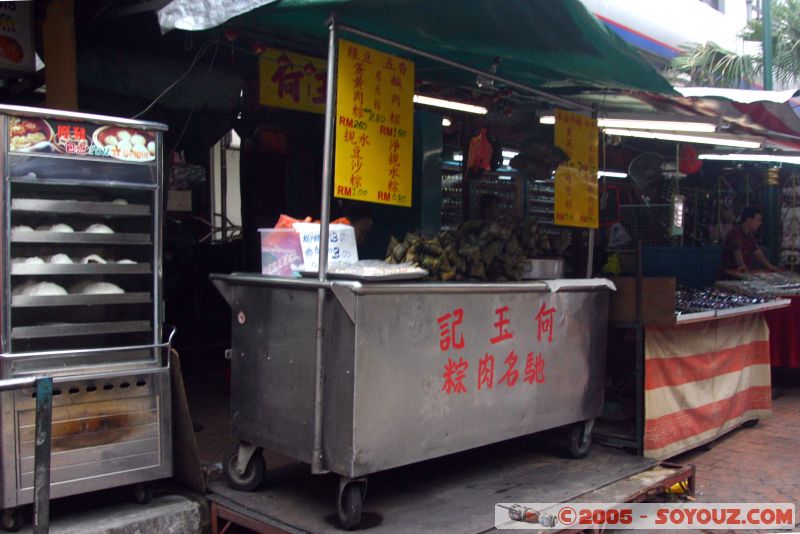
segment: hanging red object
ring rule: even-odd
[[[702,160],[699,161],[697,151],[692,146],[684,144],[680,146],[679,157],[679,172],[686,174],[692,174],[700,171],[703,164]]]
[[[263,43],[259,41],[256,41],[252,43],[251,48],[253,52],[257,55],[261,55],[262,54],[267,50],[267,46]]]
[[[472,138],[470,142],[468,157],[468,169],[473,170],[473,169],[486,170],[491,170],[491,164],[492,146],[488,141],[486,128],[481,128],[478,135]]]
[[[238,38],[239,34],[237,30],[231,29],[226,29],[223,33],[224,37],[230,42],[234,41]]]

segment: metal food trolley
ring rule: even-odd
[[[569,451],[578,458],[588,453],[594,417],[602,413],[608,297],[605,281],[568,281],[501,284],[454,284],[347,282],[329,281],[327,273],[339,30],[490,79],[570,108],[594,111],[589,107],[340,23],[332,13],[329,23],[328,61],[321,204],[320,260],[317,281],[298,280],[241,274],[211,276],[232,309],[232,431],[242,442],[226,456],[222,468],[230,486],[244,490],[255,490],[266,471],[261,451],[262,446],[310,464],[312,473],[333,472],[340,475],[337,508],[341,524],[348,529],[359,523],[366,489],[366,474],[569,424]],[[513,355],[521,373],[529,364],[541,365],[537,357],[546,359],[543,381],[536,374],[529,383],[522,378],[480,387],[480,358],[487,358],[497,312],[503,311],[501,326],[517,324],[517,344],[492,354],[499,376]],[[458,316],[464,346],[474,348],[469,358],[444,351],[440,321]],[[539,312],[552,310],[558,337],[542,347],[537,325],[531,323]],[[443,391],[443,375],[472,378],[473,384]],[[588,266],[592,263],[593,234],[590,230]],[[462,341],[460,337],[451,339],[451,348]]]
[[[152,492],[143,483],[172,475],[169,358],[169,341],[162,343],[161,250],[162,204],[162,124],[33,108],[0,106],[0,160],[3,170],[2,201],[2,350],[0,368],[4,379],[53,376],[51,497],[59,497],[137,483],[136,498],[147,501]],[[32,502],[35,388],[0,392],[0,450],[3,456],[0,492],[6,528],[16,528],[14,508]]]
[[[548,283],[488,284],[323,282],[236,274],[211,276],[233,310],[232,349],[232,431],[243,443],[227,457],[223,465],[229,484],[240,489],[255,490],[265,473],[261,447],[313,465],[315,415],[321,416],[321,468],[341,475],[338,508],[345,527],[357,523],[366,486],[364,477],[372,473],[572,423],[568,437],[569,452],[579,458],[589,451],[592,419],[602,413],[608,292],[602,281],[587,285],[559,280],[557,289]],[[314,361],[317,290],[325,292],[325,359],[322,403],[316,407]],[[449,362],[461,358],[469,364],[464,370],[463,391],[445,391],[443,374]],[[447,333],[464,349],[442,351],[441,317],[463,310],[463,321]],[[492,352],[495,379],[478,387],[479,361]],[[551,342],[547,331],[538,336],[537,311],[554,309]],[[498,335],[496,310],[508,308],[502,317],[512,338],[492,346],[491,339]],[[541,373],[531,378],[526,361],[529,354],[542,357]],[[516,379],[501,380],[511,354],[516,354]]]

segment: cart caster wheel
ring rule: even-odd
[[[5,509],[2,514],[2,528],[8,532],[18,532],[24,525],[24,517],[22,511],[19,509]]]
[[[348,483],[340,491],[338,499],[338,516],[341,524],[345,529],[350,530],[357,526],[361,521],[363,498],[362,485],[358,483]]]
[[[576,459],[580,459],[587,456],[591,447],[592,437],[590,431],[587,436],[586,429],[586,425],[582,422],[571,425],[567,438],[567,453],[569,457]]]
[[[749,420],[743,423],[742,424],[741,426],[745,428],[753,428],[757,426],[761,420],[757,419],[752,419],[754,420]]]
[[[153,489],[152,485],[145,483],[142,483],[134,485],[133,490],[132,496],[134,501],[139,504],[149,504],[153,497]]]
[[[236,469],[237,461],[239,453],[239,446],[237,445],[229,450],[223,461],[223,471],[224,477],[229,487],[241,491],[254,491],[262,482],[266,472],[266,466],[260,448],[255,451],[247,465],[244,473],[238,473]]]

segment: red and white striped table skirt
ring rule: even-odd
[[[758,313],[683,325],[647,326],[645,334],[645,407],[644,456],[659,459],[668,458],[708,442],[749,420],[763,418],[771,414],[771,388],[769,331],[763,315]]]

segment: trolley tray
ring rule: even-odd
[[[115,275],[138,274],[151,274],[151,263],[124,264],[117,264],[113,263],[103,264],[28,264],[20,263],[11,265],[11,275],[20,276],[53,275],[53,276],[64,275]]]
[[[12,296],[12,308],[26,308],[68,306],[109,305],[150,303],[152,301],[150,293],[144,292],[139,292],[135,293],[113,294],[77,294],[42,296]]]
[[[81,244],[146,245],[151,244],[150,234],[141,233],[127,233],[101,234],[81,232],[68,233],[64,232],[29,231],[11,231],[11,243],[28,243]]]
[[[123,321],[119,322],[85,323],[76,323],[36,326],[16,327],[12,328],[11,335],[13,339],[27,339],[72,336],[113,334],[143,332],[151,331],[150,321]]]
[[[111,202],[100,202],[65,200],[36,199],[16,198],[11,201],[11,212],[28,212],[62,214],[73,214],[95,216],[149,216],[151,212],[149,204],[115,204]]]

